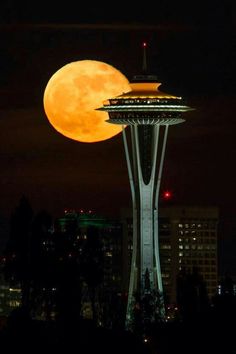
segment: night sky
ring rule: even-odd
[[[236,89],[235,82],[236,62],[235,51],[236,15],[234,1],[205,1],[203,6],[199,1],[190,2],[164,1],[146,2],[130,9],[125,8],[127,3],[120,1],[110,6],[102,3],[79,6],[77,1],[58,2],[54,1],[18,1],[2,0],[0,7],[0,36],[1,40],[0,71],[0,152],[1,174],[0,220],[8,219],[22,195],[27,195],[35,212],[45,208],[55,217],[62,215],[64,208],[91,210],[106,215],[118,216],[121,207],[129,205],[131,201],[130,189],[121,134],[107,141],[93,144],[79,143],[60,135],[49,123],[43,109],[43,92],[50,77],[60,68],[69,62],[86,59],[105,61],[120,70],[129,78],[140,72],[142,65],[141,41],[148,41],[148,66],[151,72],[158,76],[162,91],[186,97],[187,103],[196,110],[186,114],[187,122],[170,128],[161,189],[170,189],[173,193],[173,204],[206,205],[218,206],[228,228],[223,237],[232,243],[234,231],[229,227],[235,213],[236,181],[235,157],[236,153]]]

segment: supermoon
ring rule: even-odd
[[[128,79],[118,70],[112,66],[103,62],[91,60],[82,60],[80,61],[72,62],[64,66],[53,75],[48,82],[44,92],[43,102],[46,115],[52,126],[60,133],[67,137],[77,141],[91,143],[106,140],[120,133],[122,127],[118,125],[107,123],[108,116],[107,112],[97,111],[96,109],[102,107],[104,102],[109,99],[131,90]]]

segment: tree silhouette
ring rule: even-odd
[[[230,275],[226,274],[221,280],[220,282],[221,288],[221,292],[220,294],[216,294],[212,299],[212,305],[213,303],[212,311],[214,315],[214,318],[218,320],[217,321],[225,326],[230,326],[234,324],[236,313],[236,296],[234,292],[234,282]]]
[[[84,283],[86,283],[88,288],[94,322],[97,323],[97,313],[96,309],[97,299],[97,289],[103,279],[103,259],[104,253],[101,241],[101,236],[98,228],[92,226],[87,229],[87,238],[82,237],[78,239],[78,228],[77,219],[72,219],[66,224],[66,228],[62,230],[60,226],[55,223],[53,232],[52,229],[52,218],[48,212],[43,210],[38,213],[33,217],[33,211],[27,198],[22,197],[18,205],[12,214],[10,228],[10,235],[6,249],[5,278],[12,284],[20,284],[22,291],[22,306],[33,318],[42,316],[48,320],[52,319],[52,313],[54,312],[58,321],[63,324],[67,324],[76,321],[80,318],[82,295],[81,290]]]
[[[95,226],[90,226],[87,231],[87,239],[84,245],[82,255],[81,263],[81,267],[82,275],[87,285],[89,290],[89,294],[92,307],[93,320],[96,324],[97,321],[97,315],[95,303],[96,297],[96,290],[98,286],[102,282],[104,273],[103,270],[103,252],[102,245],[98,228],[94,227]]]
[[[42,309],[44,310],[47,319],[50,319],[53,306],[53,290],[55,287],[55,249],[52,232],[52,216],[46,211],[42,209],[35,217],[32,223],[31,252],[31,269],[32,279],[31,285],[32,289],[31,296],[31,300],[32,310],[42,313]]]
[[[191,321],[201,314],[206,312],[209,305],[209,301],[206,288],[206,285],[202,277],[197,268],[193,268],[193,272],[186,272],[184,268],[179,274],[177,280],[177,300],[182,318],[185,320]]]
[[[56,304],[57,320],[64,325],[65,324],[73,323],[79,319],[81,307],[81,280],[80,257],[80,249],[77,240],[77,223],[71,223],[64,232],[60,231],[60,227],[54,226],[56,227],[53,236],[55,247],[54,256],[55,254],[55,262],[54,266],[55,268],[56,292],[55,296]]]
[[[30,289],[31,271],[30,267],[31,261],[31,228],[33,216],[33,211],[31,206],[27,198],[24,195],[20,200],[18,205],[15,209],[11,216],[10,223],[10,236],[6,246],[5,255],[6,253],[6,261],[4,270],[6,279],[9,283],[13,284],[20,283],[22,292],[22,305],[28,312],[30,305],[29,301],[30,299]]]

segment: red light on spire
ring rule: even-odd
[[[143,53],[143,60],[142,67],[143,73],[146,73],[147,71],[147,64],[146,51],[147,43],[145,42],[142,43]]]

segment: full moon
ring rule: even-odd
[[[91,143],[106,140],[120,133],[122,126],[107,123],[108,113],[96,110],[102,106],[105,100],[109,99],[131,90],[128,79],[118,70],[112,66],[103,62],[92,60],[82,60],[80,61],[72,62],[64,66],[54,73],[48,82],[44,92],[43,102],[46,115],[50,123],[57,131],[67,137],[77,141]]]

